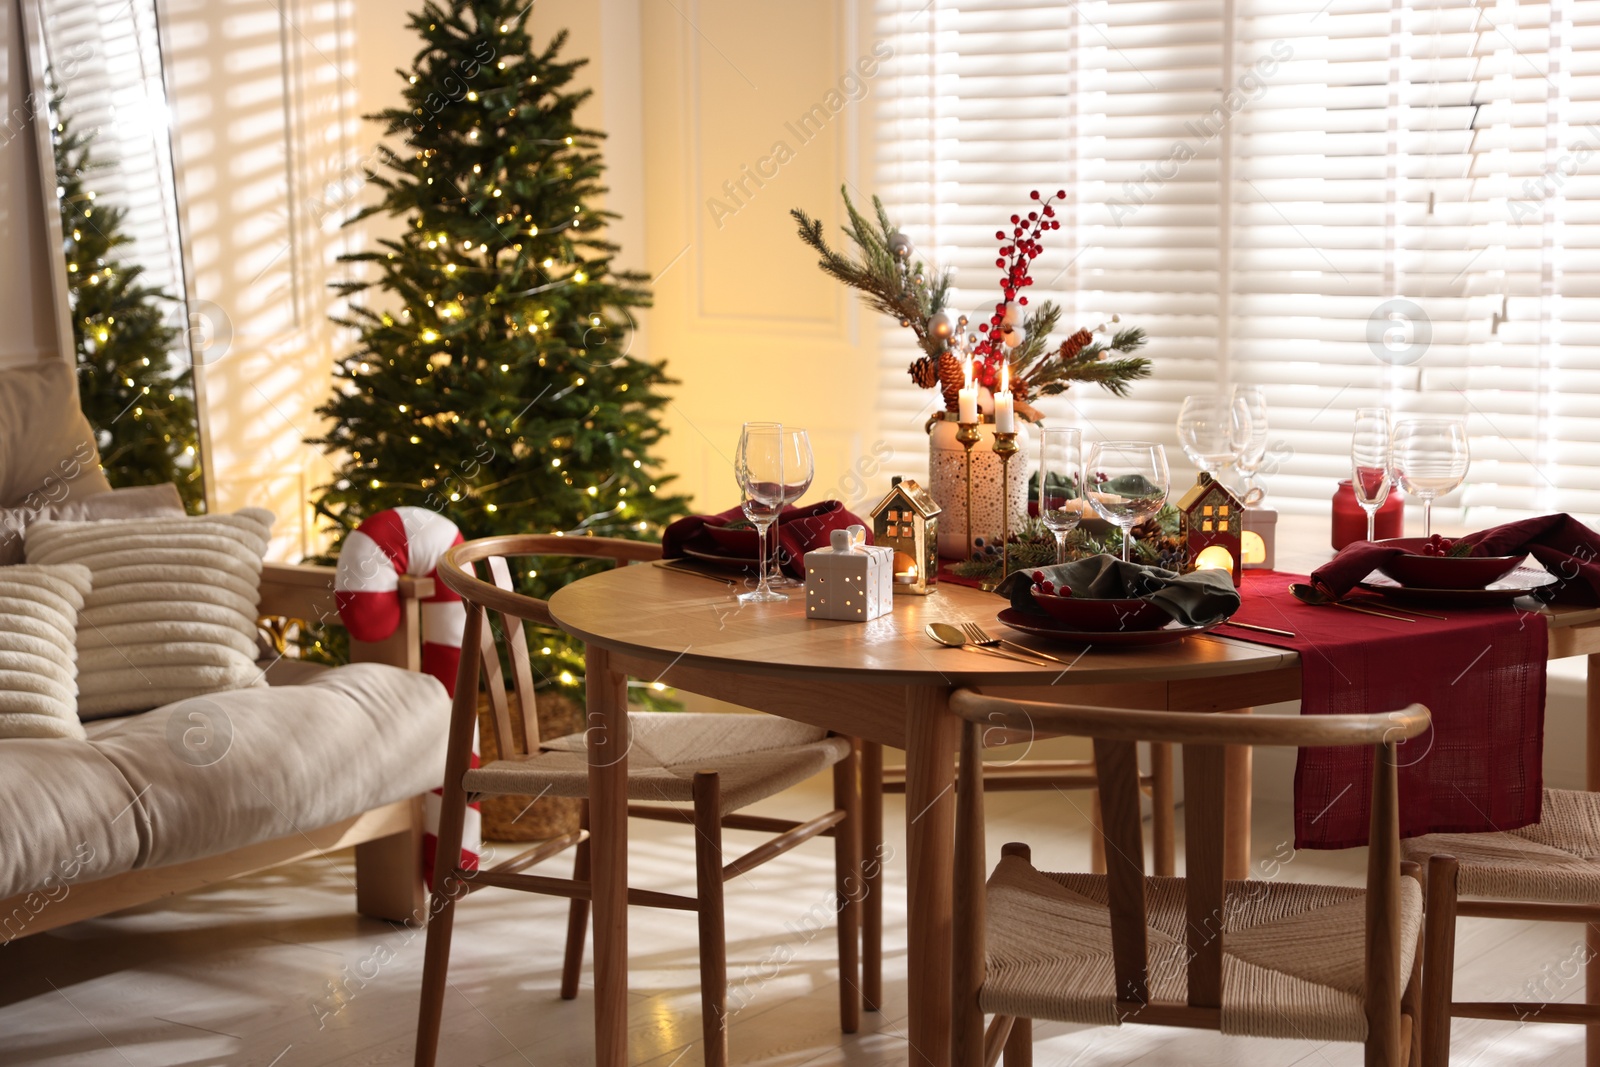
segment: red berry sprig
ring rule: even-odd
[[[1030,576],[1035,590],[1045,595],[1068,597],[1072,595],[1070,587],[1065,586],[1056,587],[1054,583],[1046,579],[1042,571],[1036,570]]]
[[[1470,555],[1473,546],[1460,540],[1447,538],[1434,534],[1427,539],[1419,549],[1419,554],[1431,557],[1447,557],[1458,558]]]
[[[1021,306],[1027,306],[1028,298],[1021,292],[1032,285],[1031,264],[1043,251],[1041,237],[1045,232],[1060,229],[1053,203],[1066,200],[1065,190],[1059,190],[1053,197],[1043,198],[1038,190],[1029,193],[1032,200],[1041,202],[1038,209],[1010,216],[1011,230],[997,229],[996,238],[1000,246],[995,264],[1002,272],[1000,287],[1003,294],[988,322],[978,324],[977,329],[983,336],[972,349],[976,358],[974,374],[979,382],[992,390],[999,381],[1000,364],[1004,361],[1003,326],[1007,304],[1014,300]]]

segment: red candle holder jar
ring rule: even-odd
[[[1367,515],[1357,501],[1350,480],[1342,480],[1332,499],[1332,546],[1336,551],[1353,542],[1365,540],[1367,531]],[[1379,507],[1375,519],[1375,540],[1403,537],[1404,500],[1398,490],[1392,488],[1384,503]]]

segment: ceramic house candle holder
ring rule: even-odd
[[[831,547],[808,552],[804,557],[807,618],[864,622],[887,614],[892,609],[894,548],[865,545],[865,527],[858,525],[831,532]]]

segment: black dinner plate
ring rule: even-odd
[[[1053,642],[1072,645],[1091,645],[1109,647],[1140,647],[1171,643],[1192,635],[1201,634],[1220,624],[1221,620],[1203,625],[1187,625],[1174,620],[1161,629],[1100,632],[1089,632],[1070,629],[1049,618],[1022,612],[1014,608],[1005,608],[996,616],[1003,625],[1020,632],[1045,638]]]

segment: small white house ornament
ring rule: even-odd
[[[831,532],[831,547],[808,552],[804,558],[807,617],[812,618],[865,622],[891,612],[893,599],[893,547],[865,545],[865,528],[859,524]]]

